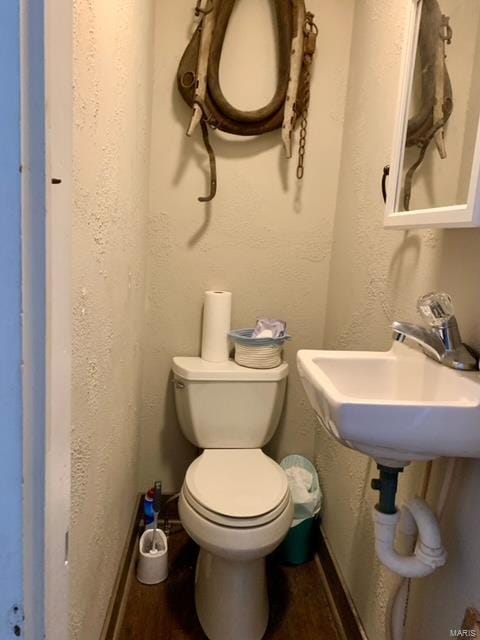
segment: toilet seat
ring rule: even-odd
[[[268,524],[280,516],[287,507],[289,503],[289,493],[287,493],[279,505],[274,509],[267,513],[260,516],[251,518],[239,517],[229,517],[207,509],[196,500],[189,491],[185,484],[182,489],[183,495],[190,506],[200,515],[211,522],[225,527],[236,528],[248,528],[259,527]]]
[[[259,449],[207,449],[191,464],[187,471],[183,488],[184,497],[193,509],[208,520],[227,527],[254,527],[269,523],[280,515],[288,505],[290,497],[287,478],[282,468]]]

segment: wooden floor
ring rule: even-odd
[[[118,640],[206,640],[196,615],[194,604],[194,571],[198,548],[182,530],[169,537],[170,574],[166,582],[153,586],[142,585],[134,577],[131,583],[121,630]],[[299,567],[285,567],[270,557],[267,564],[270,602],[270,621],[264,640],[340,640],[341,636],[337,630],[327,597],[321,583],[318,569],[314,560]]]

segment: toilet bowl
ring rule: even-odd
[[[265,633],[269,612],[265,570],[265,557],[277,547],[286,535],[293,517],[293,506],[285,474],[279,466],[259,449],[205,450],[189,467],[180,495],[179,510],[184,528],[200,548],[195,581],[195,598],[197,614],[204,630],[210,640],[259,640]]]
[[[185,530],[200,547],[195,576],[195,600],[197,615],[209,640],[261,640],[267,627],[269,611],[264,558],[280,544],[287,533],[293,519],[293,506],[286,476],[280,466],[260,450],[271,438],[278,425],[284,401],[288,366],[284,363],[274,369],[258,370],[242,367],[230,360],[222,363],[211,363],[195,357],[173,358],[175,401],[180,426],[187,439],[204,451],[188,467],[179,498],[179,514]]]

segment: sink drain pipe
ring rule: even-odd
[[[373,516],[375,525],[375,547],[378,558],[390,570],[405,578],[415,578],[428,576],[446,563],[446,553],[442,543],[437,519],[425,501],[420,498],[414,498],[404,505],[400,511],[393,514],[386,514],[379,511],[375,508]],[[397,552],[394,545],[397,528],[408,538],[414,538],[418,533],[418,537],[414,552],[410,555],[404,555]]]
[[[375,546],[378,559],[390,570],[405,578],[426,577],[446,562],[446,553],[442,544],[437,518],[423,498],[416,497],[405,504],[399,512],[396,508],[395,501],[398,482],[398,474],[404,469],[399,467],[389,467],[378,463],[380,478],[372,481],[372,488],[379,491],[379,501],[373,511],[373,518],[375,526]],[[409,555],[404,555],[397,552],[395,548],[395,538],[397,529],[410,539],[418,538],[413,553]]]
[[[379,501],[372,512],[375,528],[375,547],[377,556],[384,566],[404,578],[396,592],[391,612],[392,616],[390,637],[394,640],[402,640],[404,633],[404,615],[399,615],[405,611],[408,592],[408,579],[428,576],[446,562],[446,553],[442,543],[437,518],[423,498],[417,497],[409,501],[398,511],[395,505],[395,499],[398,481],[398,475],[403,469],[378,464],[380,478],[372,481],[372,488],[379,491],[380,495]],[[398,529],[405,536],[408,549],[413,550],[409,555],[399,554],[395,548],[395,537]],[[401,600],[404,606],[398,608]]]
[[[371,484],[372,489],[379,491],[379,501],[375,508],[379,513],[394,515],[397,511],[395,502],[398,484],[398,477],[399,473],[403,472],[403,467],[392,467],[381,464],[376,464],[379,471],[379,478],[372,479]]]
[[[388,606],[386,624],[386,636],[387,640],[404,640],[406,631],[406,620],[411,579],[409,578],[402,578],[399,582],[397,587],[391,595]],[[436,512],[437,519],[440,520],[443,514],[453,478],[456,462],[454,458],[448,459],[437,503]],[[420,497],[425,498],[429,488],[432,465],[432,460],[427,463]],[[415,535],[407,536],[407,548],[413,552],[416,541]]]

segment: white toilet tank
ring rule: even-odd
[[[261,448],[271,439],[278,425],[284,402],[288,370],[288,365],[284,363],[274,369],[252,369],[240,366],[231,360],[221,363],[207,362],[198,357],[174,357],[172,369],[174,377],[175,399],[177,414],[182,431],[187,439],[199,448]]]

